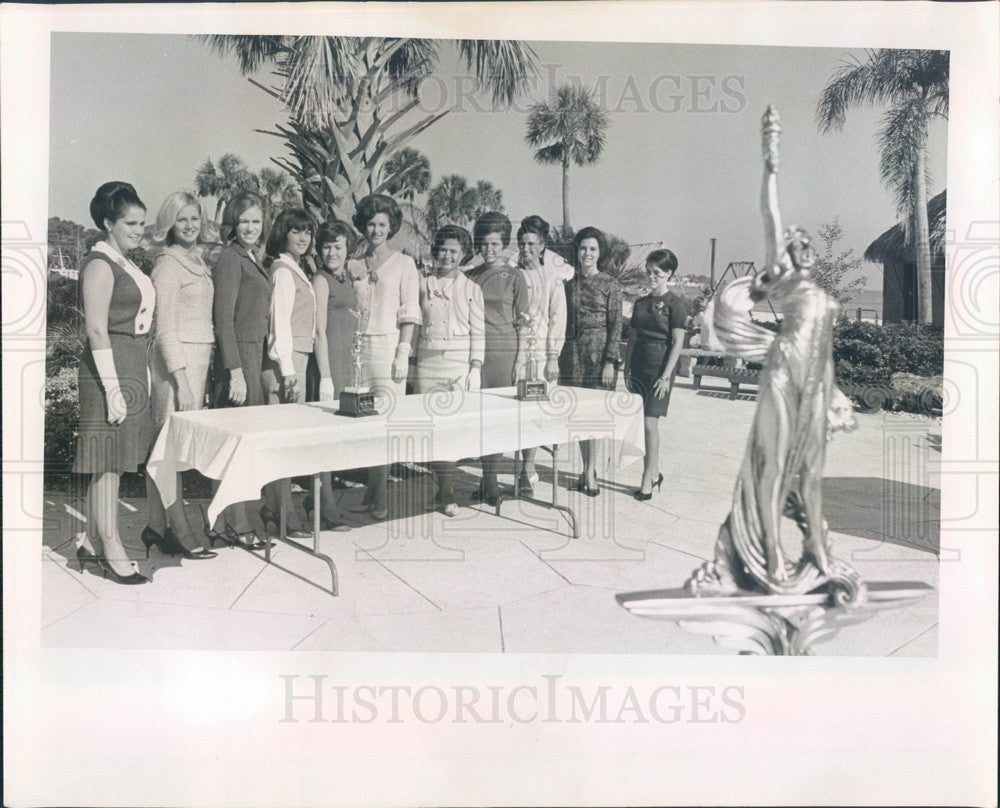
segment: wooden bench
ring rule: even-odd
[[[681,353],[696,358],[697,362],[692,370],[694,390],[700,389],[702,377],[707,376],[723,378],[730,382],[730,400],[735,399],[739,393],[740,384],[759,384],[759,378],[762,368],[758,363],[745,363],[741,360],[722,353],[698,349],[686,349]]]

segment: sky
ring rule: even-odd
[[[433,181],[451,173],[489,181],[502,190],[505,208],[513,220],[537,212],[554,225],[562,221],[560,167],[536,164],[524,139],[528,107],[562,81],[576,80],[595,90],[610,119],[604,151],[597,164],[570,169],[570,217],[575,229],[591,224],[635,243],[662,241],[678,255],[682,273],[709,273],[709,238],[717,239],[716,276],[733,260],[761,261],[764,246],[759,204],[761,175],[760,118],[769,103],[777,106],[782,124],[779,190],[784,222],[798,224],[816,235],[819,227],[838,217],[845,234],[837,248],[862,253],[869,243],[898,220],[893,197],[879,179],[877,133],[884,109],[852,108],[842,131],[821,134],[815,122],[816,100],[839,65],[847,58],[864,58],[864,52],[836,49],[618,43],[532,42],[540,68],[528,93],[511,108],[494,110],[472,85],[450,42],[442,41],[438,71],[422,87],[421,106],[428,111],[453,110],[408,144],[429,156]],[[58,33],[52,35],[49,198],[51,215],[89,225],[88,205],[95,189],[110,178],[131,181],[147,205],[151,222],[161,201],[174,190],[193,188],[195,172],[204,161],[234,151],[257,171],[287,151],[280,137],[259,133],[287,120],[280,103],[241,77],[235,59],[219,57],[192,36]],[[946,187],[946,122],[933,122],[929,141],[930,195]],[[879,267],[864,265],[869,289],[882,286]]]

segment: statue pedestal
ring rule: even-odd
[[[518,400],[527,401],[547,400],[549,398],[548,391],[548,384],[545,380],[539,379],[522,379],[517,382],[517,391],[516,396]]]
[[[616,601],[634,615],[673,621],[685,632],[712,636],[719,646],[745,654],[762,655],[812,655],[812,644],[832,637],[843,627],[864,622],[878,612],[911,604],[933,591],[933,587],[921,582],[866,582],[867,596],[861,603],[845,607],[835,605],[825,588],[803,595],[780,595],[743,592],[722,596],[695,596],[685,589],[656,590],[618,594]]]
[[[378,414],[375,407],[375,395],[367,389],[361,388],[348,388],[341,392],[339,398],[339,408],[336,414],[357,417],[370,416]]]

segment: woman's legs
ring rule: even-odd
[[[643,474],[640,489],[642,493],[651,493],[652,485],[659,475],[659,431],[658,427],[660,418],[647,416],[644,419],[645,453]]]
[[[88,522],[94,523],[94,531],[90,537],[98,539],[99,547],[95,543],[94,552],[118,574],[124,576],[132,575],[135,571],[122,543],[117,527],[117,505],[120,477],[117,472],[93,473],[88,491]]]
[[[587,486],[592,489],[597,487],[597,473],[598,441],[595,439],[579,441],[583,464],[583,469],[581,478]]]
[[[456,463],[448,461],[434,461],[429,466],[436,476],[437,480],[437,491],[436,500],[439,505],[444,506],[451,504],[456,504],[456,497],[454,489],[454,482],[456,474]]]

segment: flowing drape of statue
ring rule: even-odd
[[[763,364],[755,415],[734,494],[731,512],[718,532],[714,559],[703,565],[687,583],[693,594],[717,594],[761,590],[777,594],[802,594],[829,583],[843,604],[862,598],[864,589],[854,570],[833,558],[822,511],[822,478],[826,442],[835,430],[854,428],[852,405],[834,383],[832,340],[839,305],[809,275],[816,258],[808,235],[796,226],[783,233],[777,195],[779,121],[775,107],[768,107],[763,122],[764,173],[761,202],[765,225],[766,257],[762,272],[730,282],[714,302],[711,317],[716,335],[730,355]],[[801,556],[790,561],[781,542],[782,517],[793,519],[802,535]],[[781,319],[777,334],[751,321],[750,309],[763,300],[769,301]]]
[[[765,226],[766,259],[761,272],[733,281],[718,293],[705,317],[729,355],[763,364],[754,416],[729,514],[718,531],[712,559],[695,571],[684,587],[618,594],[616,600],[634,615],[674,621],[685,632],[710,635],[721,645],[744,653],[787,655],[812,654],[812,644],[834,635],[841,627],[864,622],[875,613],[908,604],[927,595],[933,589],[923,582],[862,582],[853,569],[833,556],[822,508],[822,481],[826,444],[835,431],[855,428],[852,405],[834,383],[832,344],[838,305],[809,275],[817,257],[806,233],[797,227],[782,230],[777,191],[779,121],[776,110],[769,106],[762,122],[764,173],[761,203]],[[781,319],[777,333],[753,322],[750,311],[761,301],[768,301]],[[782,543],[783,521],[787,533],[801,536],[801,552],[791,554]]]

